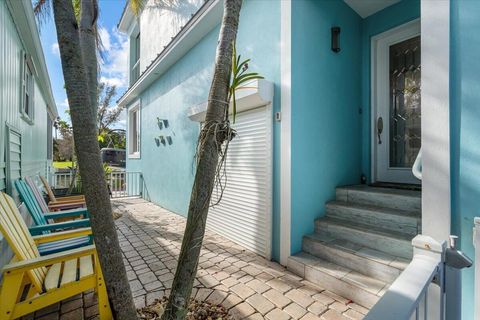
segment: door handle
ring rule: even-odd
[[[382,144],[381,135],[383,131],[383,119],[380,115],[377,120],[377,132],[378,140],[378,144]]]

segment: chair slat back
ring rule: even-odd
[[[33,259],[40,257],[38,249],[34,241],[29,232],[28,228],[19,211],[13,199],[5,193],[0,192],[0,230],[4,237],[8,242],[15,255],[17,261]],[[42,285],[46,275],[46,268],[42,267],[28,271],[28,276],[38,292],[42,292]]]
[[[46,203],[41,190],[40,190],[38,186],[32,177],[25,177],[24,179],[27,184],[30,188],[34,196],[42,211],[43,212],[47,212],[49,211],[47,203]]]
[[[43,212],[37,202],[32,192],[25,182],[21,179],[17,179],[14,183],[17,190],[21,199],[25,204],[36,225],[44,225],[48,224],[43,214]]]
[[[43,184],[45,189],[46,190],[49,197],[50,201],[54,202],[58,201],[57,200],[54,193],[53,193],[52,189],[49,184],[46,178],[40,175],[39,177]]]

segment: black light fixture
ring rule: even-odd
[[[336,53],[340,52],[339,37],[341,30],[341,28],[339,27],[332,27],[331,30],[331,50]]]

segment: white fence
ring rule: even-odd
[[[138,172],[112,171],[114,172],[107,174],[107,182],[109,187],[109,191],[112,198],[131,197],[142,197],[145,189],[142,173]],[[64,189],[69,188],[74,177],[73,172],[57,172],[53,174],[53,187],[56,189]],[[80,188],[81,183],[77,175],[75,184],[75,188]]]
[[[56,189],[69,188],[72,181],[73,176],[73,172],[57,172],[53,173],[53,187]]]
[[[443,258],[446,247],[446,243],[440,244],[430,237],[422,235],[419,235],[412,240],[414,248],[414,258],[408,266],[390,287],[388,291],[384,294],[377,304],[373,307],[365,318],[365,320],[381,320],[386,319],[390,320],[429,319],[444,319],[444,287],[444,263]]]
[[[111,172],[109,175],[108,182],[112,199],[113,198],[116,198],[138,196],[142,197],[144,186],[142,173],[138,172]]]

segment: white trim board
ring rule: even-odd
[[[281,145],[281,159],[280,198],[280,263],[285,266],[291,251],[291,22],[292,0],[285,0],[281,2],[281,78],[280,82],[281,94],[281,113],[282,111],[280,147]]]

